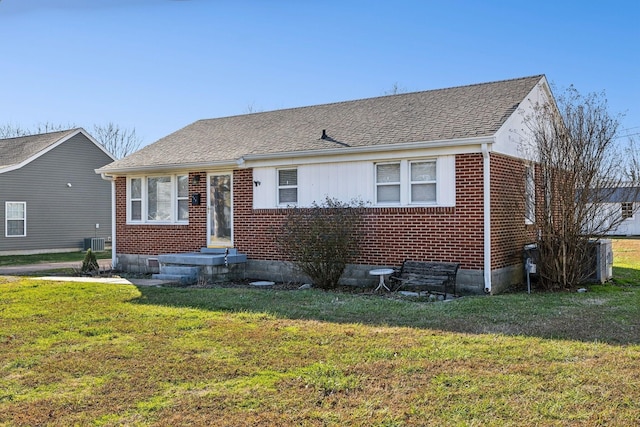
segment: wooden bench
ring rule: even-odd
[[[448,286],[453,288],[451,294],[456,295],[456,276],[460,263],[417,261],[405,260],[400,270],[390,276],[390,282],[394,291],[402,289],[424,289],[431,292],[444,294],[446,299]]]

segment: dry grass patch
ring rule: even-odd
[[[468,297],[444,304],[312,291],[274,291],[232,288],[198,289],[150,288],[116,285],[0,279],[0,426],[67,425],[117,426],[122,425],[155,426],[198,425],[235,426],[299,425],[303,426],[524,425],[635,425],[640,418],[640,289],[636,286],[599,286],[584,294],[571,293]]]

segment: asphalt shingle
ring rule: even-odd
[[[248,155],[285,153],[328,149],[417,142],[440,141],[493,135],[543,77],[538,75],[529,77],[443,89],[401,94],[358,100],[197,121],[124,158],[102,168],[103,172],[185,164],[232,161]],[[325,129],[328,139],[320,138]]]
[[[47,133],[34,135],[17,137],[4,139],[0,139],[0,169],[6,168],[11,166],[20,164],[59,141],[66,136],[76,131],[76,129],[67,130]]]

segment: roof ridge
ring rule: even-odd
[[[526,80],[535,78],[539,79],[545,76],[545,74],[538,74],[529,76],[506,79],[488,82],[475,83],[448,87],[444,88],[439,88],[385,95],[361,98],[317,104],[283,108],[257,112],[253,113],[235,114],[229,116],[225,116],[210,118],[196,120],[196,122],[202,122],[241,117],[266,114],[277,112],[282,112],[337,105],[351,103],[359,102],[377,99],[421,94],[429,92],[435,92],[459,89],[503,83],[511,82],[521,80]]]
[[[83,128],[79,127],[75,127],[77,128],[71,128],[71,129],[48,132],[44,132],[35,134],[30,134],[10,137],[8,138],[0,138],[0,141],[5,141],[15,139],[25,138],[29,138],[47,135],[60,134],[70,133],[76,131]]]

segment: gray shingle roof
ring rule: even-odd
[[[120,171],[139,168],[162,167],[184,164],[213,163],[237,160],[244,156],[307,151],[403,143],[437,141],[493,135],[544,76],[537,76],[457,87],[289,109],[197,121],[167,136],[129,156],[104,167],[101,171]],[[324,128],[329,138],[321,139]]]
[[[47,133],[27,136],[17,137],[4,139],[0,139],[0,169],[2,169],[22,163],[35,155],[41,152],[70,134],[76,132],[76,129],[67,130]]]

